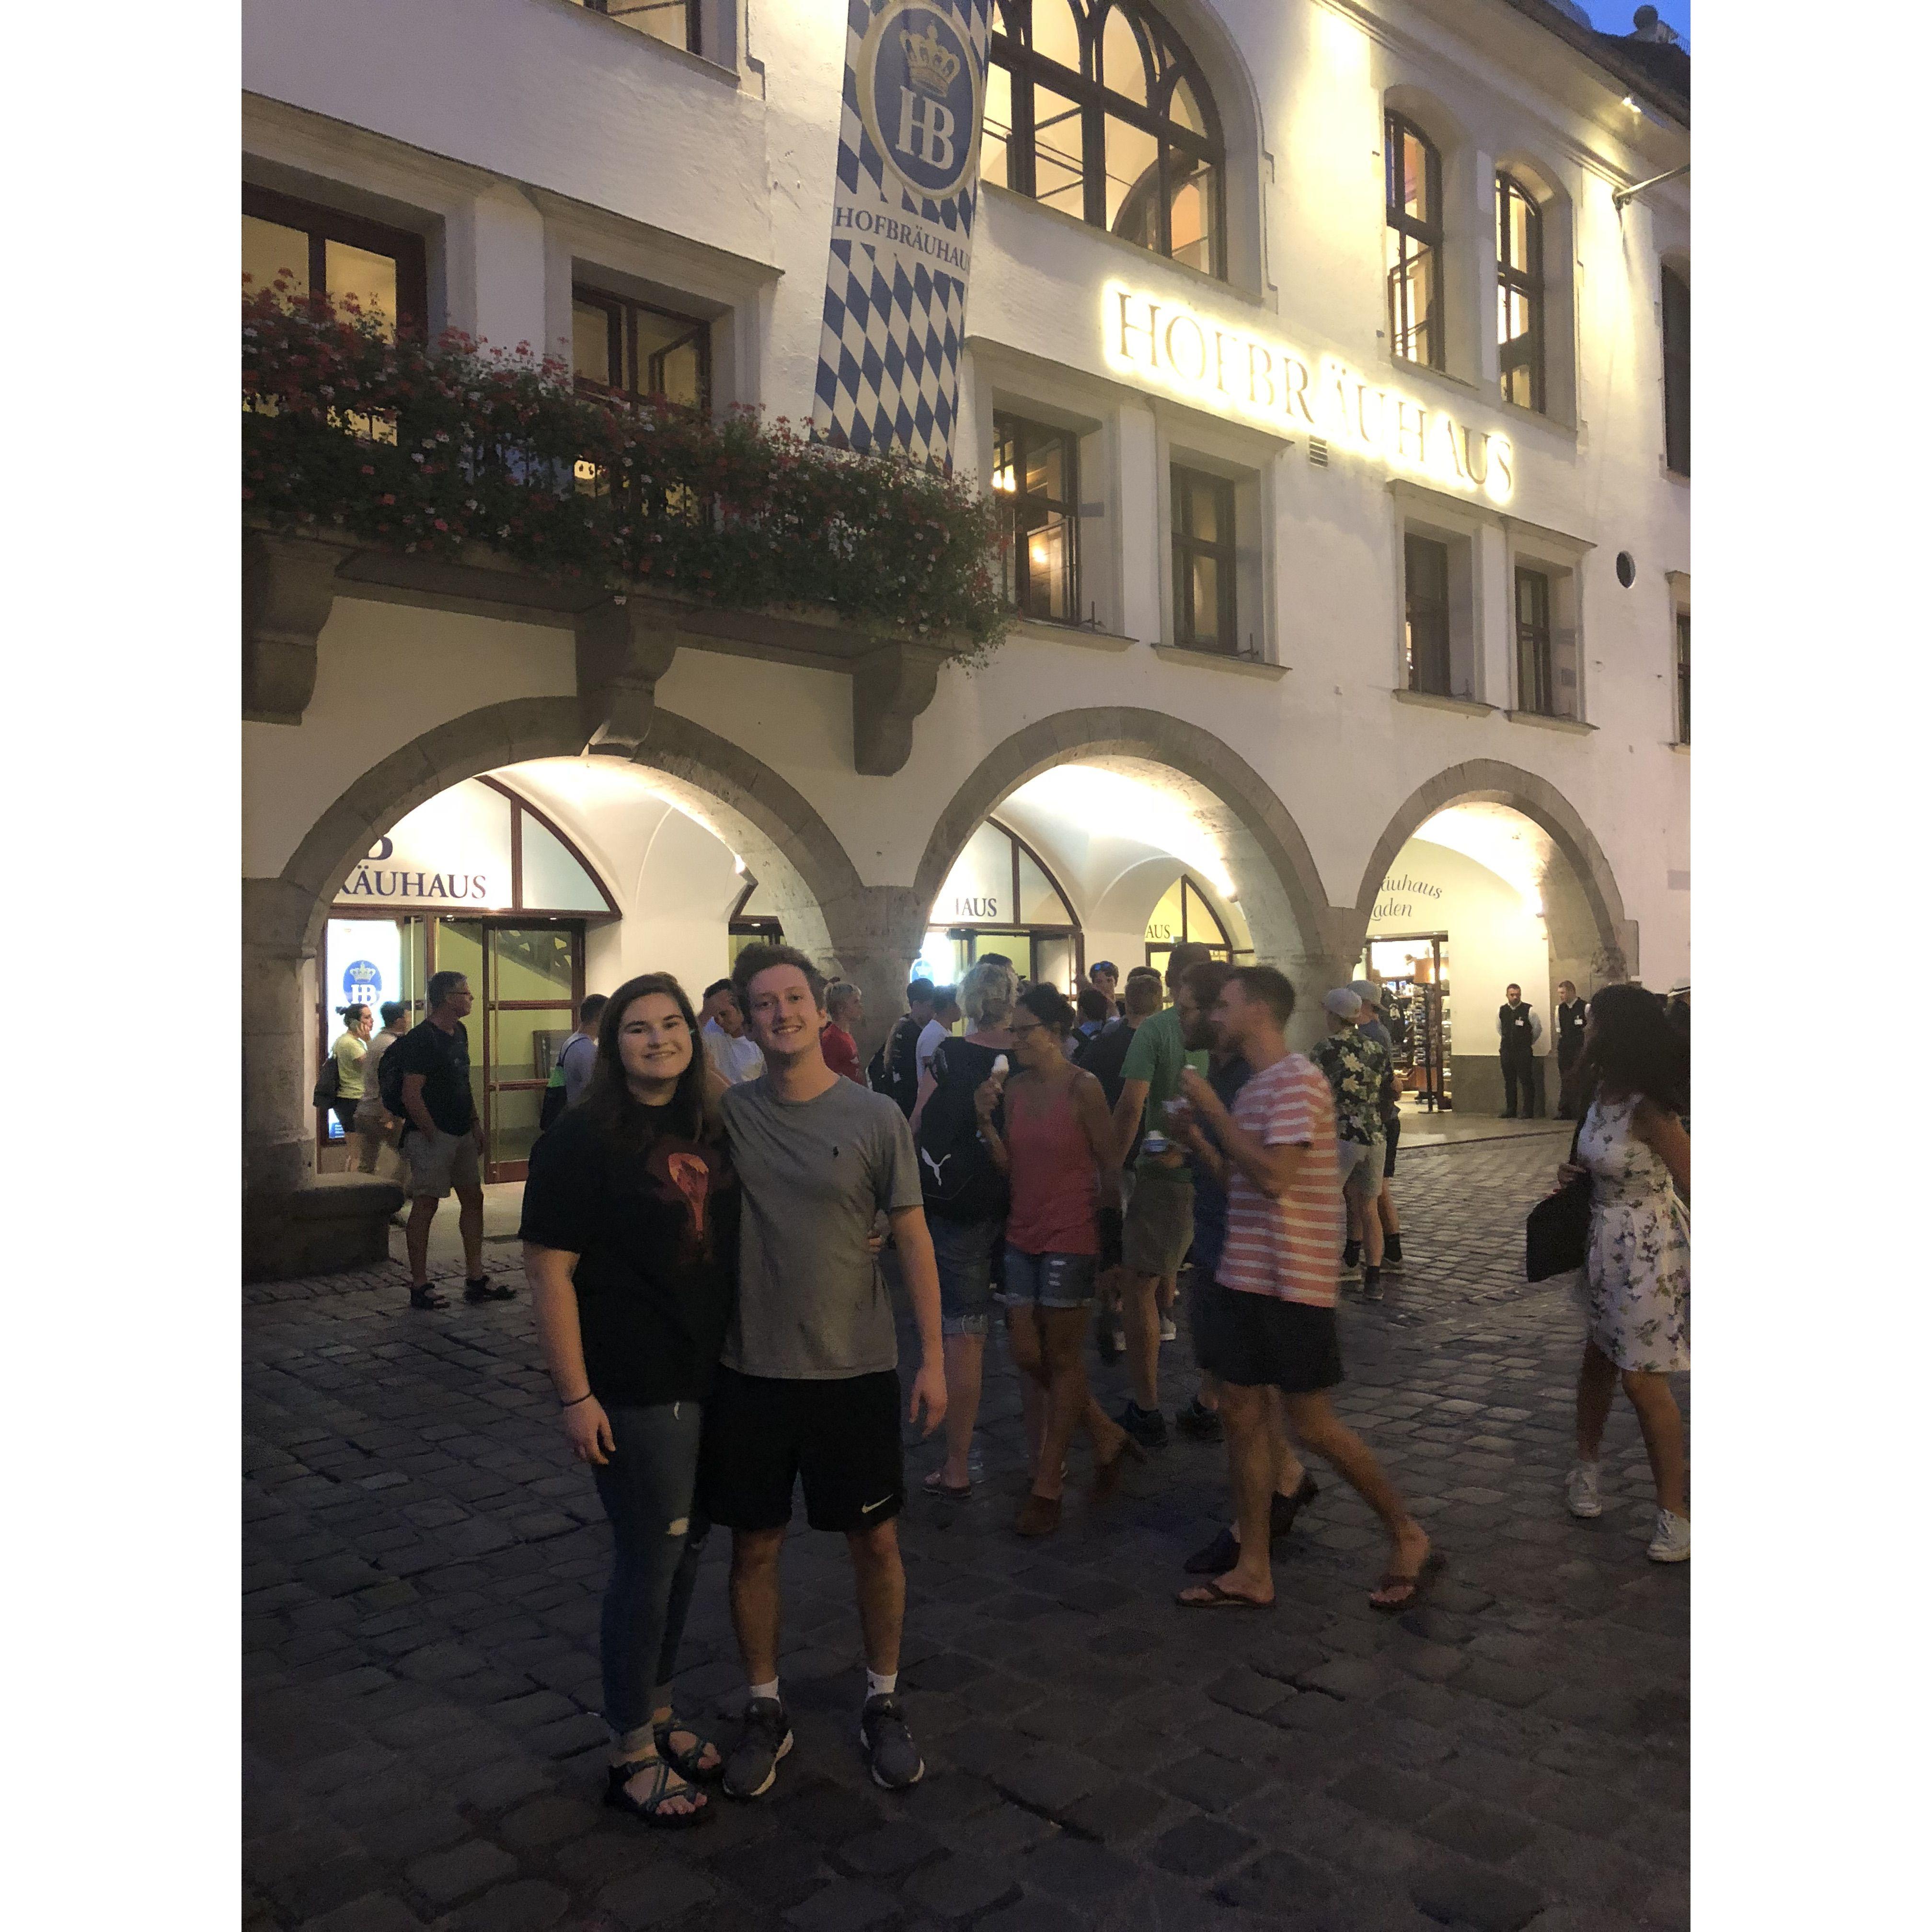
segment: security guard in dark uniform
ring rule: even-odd
[[[1504,1088],[1505,1106],[1501,1118],[1514,1119],[1518,1116],[1520,1088],[1522,1118],[1536,1118],[1539,1113],[1533,1048],[1541,1030],[1540,1023],[1521,998],[1521,987],[1513,982],[1506,989],[1506,1001],[1498,1011],[1499,1056]]]
[[[1576,1067],[1582,1055],[1588,1008],[1572,982],[1565,980],[1558,984],[1559,1003],[1556,1011],[1558,1030],[1556,1055],[1560,1077],[1558,1118],[1575,1118],[1576,1098],[1575,1091]]]

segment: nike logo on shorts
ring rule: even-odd
[[[892,1496],[890,1493],[886,1497],[882,1498],[874,1502],[862,1505],[861,1514],[868,1514],[884,1506],[892,1500]]]

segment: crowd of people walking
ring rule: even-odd
[[[922,1492],[942,1505],[970,1498],[986,1346],[1002,1328],[1022,1394],[1028,1482],[1012,1527],[1028,1538],[1060,1529],[1076,1438],[1085,1442],[1090,1506],[1105,1507],[1126,1468],[1167,1445],[1160,1355],[1182,1293],[1199,1378],[1174,1426],[1227,1448],[1228,1519],[1184,1564],[1180,1608],[1265,1612],[1275,1600],[1271,1552],[1322,1492],[1304,1458],[1317,1459],[1369,1504],[1388,1538],[1370,1606],[1394,1615],[1423,1600],[1447,1560],[1330,1397],[1343,1376],[1336,1307],[1346,1282],[1376,1301],[1404,1263],[1392,1183],[1402,1115],[1379,986],[1362,980],[1322,996],[1325,1036],[1308,1056],[1286,1045],[1298,991],[1280,972],[1174,946],[1162,972],[1096,964],[1075,1000],[983,956],[953,988],[915,980],[868,1074],[858,1066],[861,998],[790,947],[752,943],[695,1010],[674,978],[646,974],[584,1005],[561,1054],[524,1190],[521,1236],[538,1333],[571,1453],[590,1467],[614,1535],[601,1636],[610,1804],[660,1826],[702,1822],[716,1787],[746,1799],[768,1792],[795,1743],[780,1679],[782,1551],[799,1490],[809,1528],[846,1539],[867,1670],[856,1732],[875,1782],[903,1790],[924,1774],[897,1682],[906,1590],[896,1521],[906,1504],[905,1425],[942,1442]],[[1656,1487],[1655,1560],[1690,1554],[1684,1426],[1666,1377],[1688,1368],[1688,1027],[1637,986],[1605,987],[1585,1006],[1566,981],[1557,1014],[1564,1100],[1581,1116],[1559,1184],[1587,1172],[1592,1196],[1571,1513],[1600,1514],[1600,1442],[1618,1386],[1636,1410]],[[360,1135],[403,1127],[412,1306],[440,1307],[424,1263],[439,1201],[457,1192],[470,1300],[514,1294],[482,1274],[478,1128],[467,1078],[467,982],[439,973],[422,1024],[404,1031],[402,1009],[345,1011],[337,1084]],[[701,1546],[714,1527],[730,1533],[730,1608],[748,1688],[739,1734],[728,1745],[675,1711],[670,1692]],[[893,1304],[879,1256],[890,1243],[913,1320],[919,1358],[902,1389]],[[1106,1358],[1126,1355],[1128,1400],[1109,1417],[1089,1386],[1088,1334]],[[1506,1057],[1540,1030],[1510,1013],[1498,1014]]]

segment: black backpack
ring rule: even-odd
[[[408,1034],[396,1036],[386,1050],[378,1069],[378,1091],[383,1108],[392,1116],[407,1120],[403,1100],[404,1071],[400,1049]]]
[[[992,1072],[995,1050],[949,1039],[937,1048],[930,1065],[936,1084],[921,1114],[915,1143],[926,1211],[955,1222],[1004,1219],[1008,1204],[1008,1187],[980,1137],[974,1095]]]
[[[320,1070],[312,1095],[313,1105],[318,1109],[332,1108],[340,1099],[340,1063],[332,1049],[325,1064]]]
[[[902,1017],[896,1024],[887,1040],[874,1055],[868,1069],[868,1079],[873,1090],[892,1099],[908,1118],[916,1102],[919,1084],[916,1066],[917,1041],[922,1027],[910,1014]]]

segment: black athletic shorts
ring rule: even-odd
[[[1385,1137],[1385,1150],[1384,1170],[1384,1178],[1392,1178],[1395,1173],[1397,1150],[1401,1132],[1401,1118],[1398,1114],[1383,1123],[1383,1132]]]
[[[1195,1311],[1195,1345],[1200,1368],[1238,1388],[1272,1385],[1289,1394],[1313,1393],[1336,1385],[1343,1379],[1335,1310],[1280,1300],[1271,1295],[1231,1289],[1217,1282],[1204,1282]]]
[[[802,1478],[808,1523],[815,1530],[845,1532],[867,1529],[898,1515],[905,1500],[898,1377],[894,1370],[835,1380],[788,1380],[746,1376],[721,1365],[705,1409],[699,1484],[703,1510],[712,1523],[745,1532],[781,1528],[790,1520],[794,1484]]]

